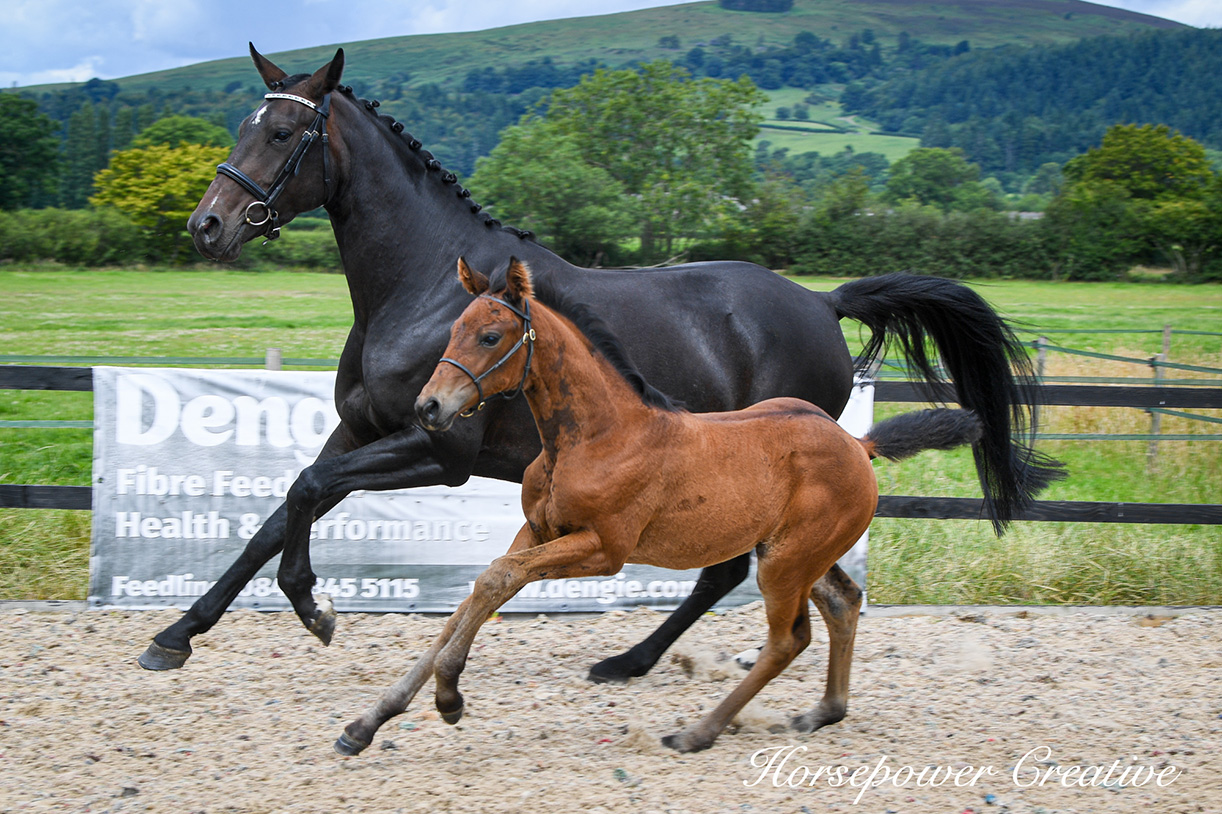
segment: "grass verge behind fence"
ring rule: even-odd
[[[336,274],[37,269],[0,270],[0,354],[262,357],[268,347],[282,348],[286,357],[337,358],[352,318],[345,280]],[[985,522],[880,519],[871,527],[870,601],[884,603],[1222,604],[1222,531],[1218,527],[1018,523],[999,541]],[[1215,331],[1222,323],[1222,285],[988,282],[974,287],[1009,317],[1042,328],[1072,328],[1100,332],[1058,336],[1055,343],[1140,359],[1162,351],[1161,326]],[[1048,441],[1040,448],[1066,461],[1072,476],[1040,496],[1047,499],[1215,504],[1222,493],[1222,442],[1162,442],[1151,466],[1146,442]],[[45,510],[0,510],[0,599],[81,599],[87,592],[89,513]],[[91,431],[62,429],[0,429],[0,483],[89,484]],[[882,492],[975,498],[980,495],[969,453],[923,453],[902,463],[879,462],[876,467]],[[92,415],[92,393],[0,391],[0,418],[88,420]],[[1048,432],[1144,433],[1149,429],[1149,415],[1132,409],[1051,407],[1042,414]],[[1052,354],[1050,375],[1149,376],[1143,366]],[[1173,361],[1222,368],[1221,337],[1175,334],[1170,348]],[[1162,431],[1177,434],[1217,432],[1217,427],[1165,416]],[[826,291],[841,281],[818,277],[801,282]],[[917,405],[879,405],[879,417],[912,409]],[[1154,330],[1147,334],[1107,334],[1122,327]],[[844,323],[852,347],[859,331],[856,323]]]

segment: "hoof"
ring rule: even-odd
[[[152,671],[163,671],[181,668],[185,663],[191,654],[191,650],[182,651],[164,647],[154,642],[138,657],[138,663],[142,668]]]
[[[334,748],[337,753],[344,756],[356,756],[371,744],[358,741],[352,738],[345,732],[335,741]]]
[[[630,676],[616,673],[601,673],[597,672],[598,664],[589,671],[587,676],[587,680],[593,683],[602,684],[626,684]]]
[[[811,733],[825,726],[840,722],[846,716],[846,707],[842,705],[828,705],[822,703],[812,711],[804,714],[792,717],[789,724],[793,730],[803,733]]]
[[[642,665],[634,662],[629,658],[629,654],[626,653],[603,660],[590,668],[587,679],[594,683],[624,684],[631,678],[639,677],[645,675],[653,665],[652,664]]]
[[[463,716],[464,710],[464,706],[460,705],[456,710],[445,712],[439,710],[441,718],[446,724],[453,725],[457,724]]]
[[[675,750],[681,753],[689,753],[701,751],[709,748],[712,744],[713,740],[707,742],[697,741],[690,737],[685,733],[671,734],[673,735],[664,736],[661,740],[662,745]]]
[[[320,613],[308,627],[309,632],[313,634],[325,645],[330,645],[334,633],[337,621],[337,615],[329,596],[325,595],[317,595],[316,600]]]
[[[742,669],[748,671],[752,669],[757,661],[761,652],[761,648],[754,648],[737,653],[732,660]]]

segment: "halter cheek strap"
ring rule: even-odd
[[[330,93],[325,95],[321,104],[316,104],[307,98],[293,94],[276,92],[265,94],[265,99],[286,99],[305,105],[315,111],[315,118],[307,129],[270,187],[266,190],[249,176],[228,162],[221,163],[217,168],[218,175],[223,175],[235,181],[257,199],[248,205],[245,211],[245,221],[254,227],[265,226],[264,234],[269,241],[279,237],[280,229],[278,212],[274,208],[274,204],[283,192],[287,184],[298,172],[305,155],[315,141],[322,141],[325,198],[329,200],[331,192],[328,141],[326,129],[331,99]]]
[[[497,397],[511,400],[522,392],[530,372],[536,335],[531,322],[529,300],[523,300],[523,309],[519,309],[505,301],[485,294],[479,296],[504,306],[523,320],[523,333],[519,340],[493,365],[477,376],[468,367],[454,359],[443,357],[440,362],[455,366],[469,377],[476,388],[478,400],[477,405],[461,413],[460,417],[469,417],[486,406],[488,398]],[[508,362],[524,345],[527,350],[526,361],[520,381],[514,391],[501,391],[486,398],[483,392],[481,381]]]

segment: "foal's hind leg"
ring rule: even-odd
[[[777,561],[784,558],[764,556],[759,562],[759,583],[764,597],[769,628],[767,640],[755,664],[736,688],[707,716],[689,729],[663,738],[662,744],[682,752],[699,751],[710,747],[723,729],[734,717],[769,681],[782,672],[811,641],[809,610],[807,600],[810,583],[800,569],[792,567],[793,563]]]
[[[834,565],[812,588],[811,598],[818,608],[828,628],[830,640],[826,691],[824,696],[814,709],[791,720],[792,728],[802,732],[809,732],[844,719],[847,708],[850,669],[857,625],[863,594],[858,585],[838,565]]]
[[[594,665],[589,671],[588,680],[598,683],[618,683],[644,675],[651,670],[666,650],[711,607],[745,579],[749,570],[749,554],[745,554],[726,562],[704,568],[692,592],[651,635],[622,654],[608,658]]]

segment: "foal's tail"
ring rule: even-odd
[[[986,511],[998,534],[1049,482],[1065,476],[1062,464],[1032,449],[1036,419],[1031,407],[1034,384],[1029,357],[1014,333],[979,295],[960,283],[939,278],[899,273],[851,281],[829,293],[837,315],[864,322],[873,332],[860,361],[865,367],[895,342],[911,363],[913,378],[922,377],[932,397],[932,385],[946,380],[930,358],[928,340],[934,346],[953,382],[957,403],[977,415],[983,432],[973,448]]]
[[[931,409],[902,414],[875,424],[861,441],[871,459],[881,457],[891,460],[901,460],[928,449],[946,450],[967,444],[974,444],[980,440],[984,430],[982,422],[974,412],[960,409]]]

